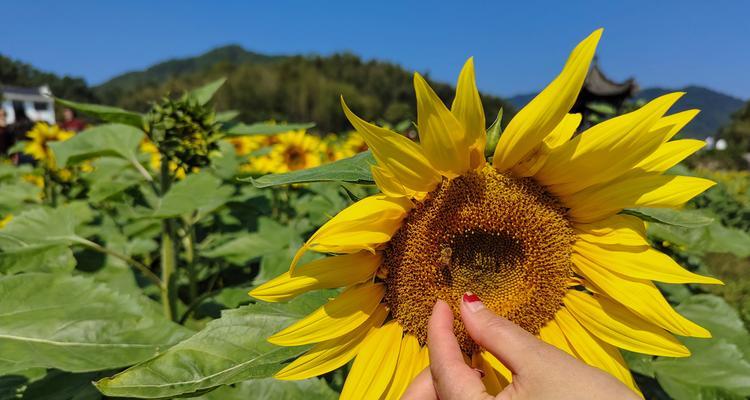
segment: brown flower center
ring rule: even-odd
[[[470,291],[478,295],[488,308],[535,334],[550,320],[561,306],[567,283],[571,277],[570,256],[574,233],[565,216],[565,209],[535,181],[497,172],[493,167],[488,167],[442,183],[411,211],[384,251],[383,273],[387,284],[386,301],[394,318],[419,339],[422,344],[426,343],[427,322],[437,297],[449,303],[454,310],[456,334],[463,352],[472,353],[477,347],[468,336],[459,317],[459,303],[463,293]]]

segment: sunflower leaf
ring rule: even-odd
[[[62,105],[76,110],[93,117],[100,119],[105,122],[126,124],[141,130],[143,126],[143,116],[137,113],[119,108],[110,106],[93,104],[82,103],[56,98],[55,101]]]
[[[190,336],[192,332],[165,319],[147,298],[120,294],[88,278],[46,273],[27,273],[0,277],[0,290],[3,300],[0,304],[0,346],[3,360],[9,362],[15,369],[36,367],[53,368],[73,372],[82,372],[123,367],[148,359],[173,344]]]
[[[49,146],[54,152],[57,165],[60,168],[89,159],[102,156],[110,156],[119,157],[132,162],[137,162],[137,148],[144,135],[143,131],[127,125],[119,124],[104,124],[87,129],[65,141],[50,142]]]
[[[623,214],[633,215],[645,221],[689,228],[699,227],[711,224],[713,222],[713,218],[698,210],[676,210],[664,208],[630,208],[622,211]]]
[[[153,398],[171,397],[194,393],[199,394],[218,386],[233,384],[250,379],[270,377],[282,367],[284,362],[302,353],[307,347],[278,347],[267,342],[266,338],[282,328],[303,317],[326,301],[327,293],[318,291],[286,304],[257,303],[222,312],[221,318],[208,323],[204,329],[193,336],[156,357],[113,376],[96,382],[96,386],[107,396]]]
[[[243,181],[251,181],[255,187],[261,188],[298,183],[302,183],[326,181],[349,182],[363,184],[372,184],[373,180],[370,167],[375,161],[370,151],[365,151],[354,156],[312,168],[279,174],[271,174],[256,178],[251,178],[243,179]]]
[[[258,400],[275,400],[279,399],[288,400],[298,399],[317,400],[335,400],[339,398],[339,394],[330,388],[323,379],[315,378],[298,381],[282,381],[271,378],[248,380],[232,386],[228,386],[222,387],[198,397],[192,398],[195,400],[245,400],[249,399]]]
[[[227,79],[223,77],[205,85],[195,89],[189,92],[189,96],[199,102],[199,104],[204,105],[210,101],[218,90],[223,86]]]
[[[502,125],[501,125],[503,114],[503,110],[501,107],[495,120],[488,129],[487,132],[485,148],[485,157],[492,157],[502,132]]]

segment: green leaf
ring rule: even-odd
[[[271,378],[248,380],[232,386],[224,386],[198,397],[192,398],[200,400],[246,400],[250,399],[257,400],[335,400],[339,398],[339,393],[335,392],[326,384],[325,380],[316,378],[298,381],[282,381]]]
[[[310,129],[316,125],[313,123],[283,124],[276,124],[260,123],[248,124],[240,123],[229,126],[226,130],[226,136],[259,135],[273,135],[294,130],[303,130]]]
[[[223,311],[221,318],[208,323],[204,329],[193,336],[156,357],[109,378],[102,379],[95,384],[106,396],[153,398],[171,397],[200,392],[222,385],[229,385],[250,379],[270,377],[282,367],[284,362],[302,353],[307,347],[278,347],[267,342],[267,337],[318,307],[326,301],[326,292],[318,292],[297,299],[287,304],[275,304],[259,303]]]
[[[240,113],[240,111],[234,110],[226,110],[228,111],[217,112],[215,116],[215,120],[219,122],[228,122],[236,118]]]
[[[0,294],[3,300],[0,304],[0,352],[2,359],[25,368],[38,367],[53,368],[73,372],[84,372],[128,366],[148,359],[175,343],[190,336],[190,331],[165,319],[150,303],[149,299],[120,294],[87,278],[55,274],[28,273],[0,278]]]
[[[198,101],[201,105],[205,105],[212,99],[215,94],[227,80],[224,76],[203,86],[193,90],[188,95]]]
[[[14,217],[0,232],[0,248],[6,249],[37,248],[43,246],[56,245],[60,244],[67,245],[79,241],[80,237],[75,234],[76,222],[75,210],[71,207],[62,207],[54,209],[39,207],[24,212]]]
[[[271,174],[260,177],[256,179],[248,178],[256,187],[261,188],[298,183],[329,181],[338,181],[367,184],[373,183],[370,166],[375,164],[375,159],[369,151],[366,151],[349,158],[336,161],[332,163],[322,165],[318,167],[279,174]]]
[[[143,116],[140,114],[115,107],[102,105],[82,103],[56,98],[56,102],[64,106],[69,107],[78,111],[106,122],[123,124],[132,126],[142,130],[143,124]]]
[[[111,156],[123,158],[131,162],[137,162],[137,148],[144,135],[143,131],[124,124],[106,124],[90,128],[65,141],[51,142],[50,146],[54,153],[58,167],[63,167],[89,159],[102,156]]]
[[[659,358],[653,362],[656,377],[666,392],[676,400],[698,399],[733,398],[732,396],[750,396],[750,335],[735,310],[721,298],[711,295],[694,295],[675,308],[682,314],[711,331],[713,338],[707,339],[684,338],[683,340],[692,353],[688,358]]]
[[[623,210],[622,214],[629,214],[640,218],[645,221],[653,222],[670,225],[691,228],[705,226],[713,222],[713,218],[698,210],[678,210],[663,208],[633,208]]]
[[[653,224],[649,226],[648,231],[650,235],[662,241],[666,241],[684,248],[686,252],[694,254],[702,255],[706,253],[729,253],[741,258],[750,256],[750,234],[740,230],[723,226],[720,222],[716,221],[709,225],[697,228],[689,228],[660,224]]]
[[[212,205],[216,200],[216,194],[222,184],[220,179],[206,172],[202,172],[197,174],[190,174],[184,179],[173,185],[160,201],[153,216],[159,218],[169,218],[187,214],[191,212],[196,211],[202,207]]]
[[[495,120],[488,129],[487,132],[485,148],[485,157],[491,157],[493,156],[502,131],[501,123],[503,114],[503,110],[501,107]]]
[[[32,245],[26,246],[5,248],[0,245],[0,274],[12,274],[22,272],[69,272],[75,267],[76,263],[73,253],[67,245],[56,245]]]

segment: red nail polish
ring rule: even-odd
[[[467,303],[471,303],[475,302],[480,301],[479,297],[477,295],[470,292],[465,292],[467,293],[463,294],[463,301]]]

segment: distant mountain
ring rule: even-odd
[[[180,76],[210,69],[218,64],[230,66],[236,66],[245,63],[252,63],[261,64],[281,60],[284,56],[270,56],[248,51],[238,45],[228,45],[211,50],[199,56],[168,60],[154,65],[144,70],[125,73],[115,77],[95,87],[96,94],[105,104],[114,102],[125,93],[136,87],[151,86],[160,84],[167,80]]]
[[[689,109],[700,109],[701,111],[695,119],[685,127],[682,133],[685,136],[703,139],[709,136],[715,136],[720,128],[729,122],[732,114],[740,109],[744,104],[743,100],[701,86],[689,86],[679,89],[650,88],[642,90],[635,97],[639,99],[650,100],[666,93],[677,91],[687,92],[670,111],[674,112]]]
[[[688,87],[677,89],[651,88],[643,89],[636,95],[635,99],[649,100],[670,92],[681,91],[687,92],[669,112],[674,112],[696,108],[701,110],[700,114],[688,125],[682,131],[683,136],[704,139],[709,136],[714,136],[720,128],[728,123],[732,114],[743,106],[744,101],[723,93],[699,86],[686,86]],[[508,98],[507,101],[517,109],[523,108],[536,94],[522,94]]]
[[[226,46],[195,57],[172,60],[157,64],[142,71],[132,72],[114,78],[93,89],[102,103],[140,111],[147,109],[149,103],[169,93],[177,93],[223,76],[228,78],[226,85],[217,93],[216,104],[221,109],[232,109],[240,111],[240,119],[247,122],[272,119],[291,121],[308,121],[317,123],[316,129],[323,132],[338,132],[352,128],[342,113],[339,97],[343,94],[352,109],[364,118],[393,124],[406,120],[416,121],[416,103],[414,95],[412,73],[395,64],[377,61],[365,61],[352,54],[336,54],[329,56],[268,56],[251,52],[237,46]],[[502,98],[482,94],[489,124],[502,106],[508,115],[514,112]],[[426,76],[436,93],[446,102],[450,102],[455,94],[452,85],[432,81]]]

